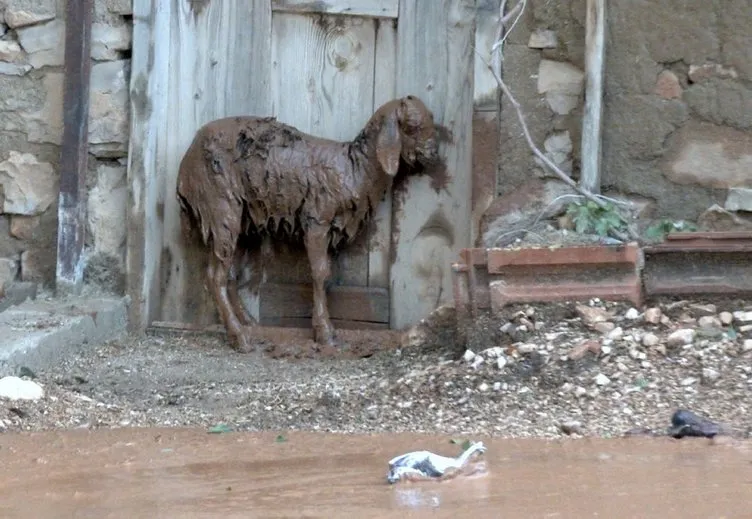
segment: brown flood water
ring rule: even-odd
[[[229,433],[216,435],[197,430],[121,429],[21,435],[0,434],[0,518],[94,518],[303,517],[342,518],[414,517],[495,518],[752,518],[752,444],[737,442],[713,443],[703,439],[634,438],[607,440],[588,439],[556,441],[480,438],[487,444],[487,474],[470,478],[389,485],[385,481],[387,459],[417,448],[453,456],[460,448],[449,444],[448,438],[413,435],[351,436],[291,432],[284,442],[276,442],[276,434]]]

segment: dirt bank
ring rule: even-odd
[[[728,300],[711,304],[707,301],[664,302],[655,307],[638,310],[623,305],[569,304],[514,307],[495,318],[482,318],[470,329],[468,351],[456,344],[452,328],[433,325],[406,335],[403,346],[379,351],[384,335],[372,334],[368,358],[275,359],[233,352],[221,337],[171,336],[136,338],[110,342],[87,354],[73,355],[53,368],[33,373],[47,394],[39,401],[2,401],[0,423],[5,431],[136,426],[225,426],[237,430],[291,429],[348,432],[385,432],[486,433],[508,437],[558,437],[567,433],[612,437],[638,427],[664,431],[675,408],[685,407],[723,423],[730,433],[745,438],[752,428],[750,388],[752,379],[752,303]],[[368,335],[362,335],[361,352],[367,352]]]

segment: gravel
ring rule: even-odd
[[[746,438],[752,430],[752,304],[746,301],[663,301],[641,309],[595,300],[579,304],[520,305],[507,308],[499,315],[482,315],[466,329],[467,343],[458,345],[452,310],[445,307],[403,335],[401,347],[380,350],[367,358],[276,359],[233,352],[221,336],[162,336],[128,337],[71,357],[49,370],[21,374],[43,386],[46,395],[38,401],[0,400],[0,430],[10,431],[139,426],[199,426],[209,428],[223,423],[232,430],[294,429],[339,432],[426,432],[448,434],[490,434],[509,437],[613,436],[637,429],[665,431],[676,408],[686,408],[722,424],[728,433]],[[374,350],[378,350],[379,333],[373,333]]]

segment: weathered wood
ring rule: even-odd
[[[272,0],[272,7],[273,11],[297,13],[312,13],[333,14],[372,17],[397,18],[398,12],[399,0],[325,0],[321,1],[299,0]]]
[[[499,108],[499,87],[492,73],[488,68],[487,64],[492,62],[491,49],[496,40],[500,18],[500,8],[501,0],[478,0],[476,10],[475,52],[474,57],[474,105],[476,111],[486,111],[497,112]]]
[[[396,60],[397,54],[397,20],[377,20],[376,48],[374,78],[374,92],[373,107],[374,111],[384,103],[395,97]],[[373,231],[369,238],[368,277],[368,285],[378,287],[389,288],[390,284],[389,272],[390,266],[392,219],[392,195],[391,190],[377,209],[373,217]]]
[[[331,319],[385,323],[389,322],[389,294],[387,290],[382,288],[360,287],[341,287],[333,286],[328,292],[329,311]],[[261,286],[260,295],[260,317],[262,324],[266,322],[271,324],[280,318],[297,318],[310,319],[312,314],[313,296],[311,284],[288,284],[266,283]]]
[[[327,15],[311,16],[276,12],[273,17],[272,40],[272,76],[273,114],[281,121],[314,135],[337,140],[352,140],[372,115],[374,102],[374,67],[376,40],[375,23],[373,19]],[[337,284],[364,286],[368,285],[368,255],[365,249],[366,237],[362,236],[359,244],[353,244],[339,253],[334,261],[332,279]]]
[[[90,55],[93,4],[93,0],[68,0],[65,5],[65,58],[63,104],[63,133],[60,160],[60,171],[56,276],[56,289],[59,294],[80,294],[83,282],[83,253],[86,225],[85,187],[88,159],[88,127],[91,60]]]
[[[273,317],[269,316],[263,318],[260,322],[263,327],[271,326],[281,328],[304,329],[312,329],[312,321],[308,318],[282,317]],[[331,321],[336,330],[389,330],[389,323],[384,323],[370,322],[366,321],[346,320],[332,318]]]
[[[585,65],[586,71],[586,86],[581,148],[581,174],[580,183],[581,187],[593,193],[599,193],[601,180],[602,136],[603,88],[605,48],[606,0],[587,0]]]
[[[474,63],[475,0],[418,0],[400,2],[398,30],[397,95],[415,94],[425,100],[438,122],[448,127],[452,134],[452,141],[442,143],[441,152],[445,160],[450,180],[436,193],[428,177],[413,177],[408,180],[405,192],[395,196],[393,233],[396,256],[391,268],[391,323],[393,328],[401,328],[419,321],[440,304],[450,302],[452,298],[452,276],[451,265],[460,250],[470,246],[471,232],[471,163]]]
[[[210,120],[233,115],[270,115],[270,52],[271,10],[268,0],[257,0],[241,2],[208,2],[200,8],[188,0],[174,0],[175,11],[171,15],[170,48],[169,108],[164,120],[167,130],[164,150],[160,151],[161,187],[160,203],[164,206],[164,231],[160,273],[163,288],[160,319],[209,324],[217,321],[216,308],[204,284],[204,266],[206,259],[204,249],[196,241],[186,242],[181,233],[179,209],[175,193],[179,164],[197,129]]]

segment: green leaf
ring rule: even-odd
[[[232,431],[230,427],[225,424],[218,424],[214,426],[210,428],[209,427],[208,433],[213,434],[217,434],[228,433]]]
[[[468,449],[471,445],[471,443],[469,440],[465,440],[462,444],[461,448],[462,446],[463,451]]]
[[[277,436],[275,440],[276,443],[282,443],[287,441],[287,438],[281,434]]]
[[[729,339],[734,340],[736,339],[738,335],[736,331],[733,327],[729,327],[726,333],[726,334]]]

